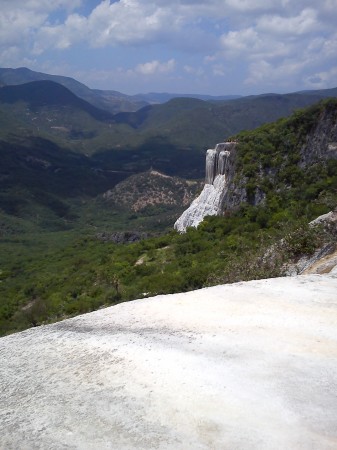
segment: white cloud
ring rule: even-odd
[[[179,63],[185,76],[206,77],[206,75],[227,78],[230,72],[229,66],[242,68],[249,86],[261,86],[267,83],[291,83],[295,80],[305,83],[332,83],[337,49],[337,35],[335,28],[337,17],[337,0],[284,0],[170,0],[101,0],[2,0],[0,12],[0,65],[22,65],[26,62],[37,60],[41,61],[53,50],[57,49],[59,56],[78,44],[90,50],[100,48],[138,48],[142,50],[137,58],[132,58],[133,69],[125,69],[130,66],[125,49],[125,60],[121,57],[116,65],[121,65],[119,74],[145,76],[172,73]],[[163,55],[169,55],[171,59],[163,62]],[[88,11],[88,6],[93,4],[92,9]],[[148,48],[150,56],[145,56]]]
[[[312,4],[311,7],[304,8],[296,13],[289,14],[287,8],[281,13],[261,14],[251,21],[249,27],[239,26],[221,35],[220,40],[221,50],[209,55],[208,60],[214,64],[221,61],[238,64],[244,60],[246,67],[245,84],[252,86],[272,86],[285,88],[306,83],[308,79],[314,80],[319,79],[313,74],[320,73],[319,68],[325,67],[328,73],[335,73],[329,69],[335,66],[335,59],[337,52],[337,34],[325,19],[326,9],[314,9]],[[327,86],[331,83],[337,84],[337,80],[333,81],[333,76],[321,76],[319,82]],[[330,2],[327,6],[332,6]],[[334,2],[337,8],[337,2]]]
[[[305,87],[312,89],[319,89],[324,88],[332,84],[336,84],[337,76],[337,64],[336,66],[330,69],[330,70],[313,73],[311,75],[304,78]]]
[[[29,55],[32,51],[36,40],[38,31],[44,24],[48,23],[49,15],[55,11],[62,9],[66,10],[68,13],[81,4],[81,0],[58,0],[54,1],[46,0],[5,0],[1,2],[0,15],[0,64],[11,63],[20,61],[21,65],[26,61],[30,61]],[[15,53],[17,56],[16,60],[12,57]]]
[[[204,75],[205,71],[202,67],[198,67],[200,66],[195,67],[188,65],[184,65],[183,69],[185,73],[193,75],[198,77]]]
[[[161,62],[157,60],[155,60],[141,64],[137,65],[135,69],[134,68],[134,72],[144,75],[149,75],[160,74],[169,73],[173,71],[175,67],[175,60],[173,59],[168,60],[170,61],[165,62]]]
[[[214,76],[220,77],[224,76],[228,72],[223,64],[216,64],[212,66],[212,71]]]
[[[277,86],[286,88],[289,81],[289,76],[291,73],[292,81],[293,82],[298,79],[305,65],[305,62],[293,60],[285,60],[278,64],[272,64],[265,60],[256,61],[250,64],[249,69],[249,76],[245,79],[245,84],[250,85],[262,84],[267,87],[270,86]]]
[[[162,7],[156,7],[156,5],[151,3],[142,3],[137,0],[120,0],[119,2],[110,4],[109,0],[104,0],[97,7],[93,9],[90,15],[86,17],[75,14],[70,15],[63,24],[53,26],[49,24],[45,25],[41,30],[38,36],[39,40],[45,48],[55,46],[58,48],[63,48],[65,44],[68,46],[79,41],[84,41],[93,47],[103,47],[109,45],[115,45],[122,44],[126,45],[144,43],[154,41],[164,35],[169,26],[172,32],[176,25],[179,21],[179,17],[174,17],[170,8]]]
[[[273,35],[300,35],[314,31],[320,28],[321,26],[318,22],[317,18],[317,14],[315,10],[307,8],[302,11],[299,15],[291,17],[286,17],[274,15],[265,15],[258,19],[257,24],[257,29],[263,32],[271,33]]]

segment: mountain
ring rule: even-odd
[[[197,94],[165,93],[149,93],[145,94],[138,94],[131,96],[140,101],[144,101],[151,104],[158,104],[165,103],[175,98],[191,98],[208,101],[215,101],[230,100],[242,97],[241,95],[229,95],[217,96]]]
[[[132,113],[120,113],[115,116],[116,123],[128,125],[134,129],[133,137],[148,136],[161,136],[173,144],[182,148],[186,147],[205,149],[213,142],[221,142],[239,131],[253,129],[261,125],[289,115],[297,109],[306,107],[315,103],[325,97],[329,97],[333,90],[326,92],[313,93],[309,95],[301,94],[286,94],[282,95],[274,94],[246,97],[228,101],[212,102],[186,98],[177,98],[160,105],[150,105]]]
[[[6,130],[17,135],[22,131],[23,135],[44,133],[43,138],[56,139],[57,143],[87,154],[100,153],[122,149],[139,149],[143,146],[151,150],[152,158],[156,158],[156,153],[161,153],[162,144],[181,151],[188,149],[195,151],[204,151],[213,142],[219,142],[244,129],[252,129],[262,124],[288,115],[296,109],[311,105],[335,91],[331,90],[308,94],[287,94],[283,95],[271,94],[241,98],[235,100],[212,102],[191,98],[176,98],[159,105],[149,105],[135,112],[126,112],[113,115],[105,111],[96,108],[87,102],[77,97],[67,89],[56,83],[49,81],[40,81],[20,85],[0,87],[0,121],[6,122],[0,128],[0,133]],[[12,127],[8,123],[8,116],[12,116],[14,122],[18,120],[22,123]],[[141,171],[149,169],[142,166]],[[69,116],[69,107],[73,108]]]
[[[81,151],[88,154],[114,149],[129,148],[135,149],[144,145],[151,148],[151,142],[159,140],[178,149],[187,148],[203,152],[213,142],[219,142],[244,129],[252,129],[264,123],[273,121],[290,114],[296,109],[308,106],[328,96],[335,95],[337,89],[324,90],[280,95],[278,94],[268,94],[256,96],[242,97],[230,100],[207,101],[189,97],[172,99],[162,104],[148,105],[133,112],[121,112],[114,115],[108,126],[101,123],[91,122],[86,118],[77,119],[72,123],[73,118],[65,117],[66,121],[59,116],[56,124],[49,123],[45,116],[30,117],[24,112],[7,108],[1,117],[2,112],[0,107],[0,117],[6,124],[2,129],[7,128],[7,115],[24,122],[26,128],[30,122],[35,134],[38,128],[46,133],[43,138],[58,139],[59,144],[71,146],[72,150]],[[13,89],[11,96],[24,99],[28,90],[32,89],[30,100],[33,105],[32,97],[45,95],[39,92],[30,84],[25,88],[15,87],[19,90],[14,94],[15,84],[34,78],[49,78],[69,87],[72,92],[93,102],[93,98],[101,97],[100,108],[108,109],[108,102],[117,96],[124,101],[126,97],[115,91],[104,91],[92,90],[70,78],[43,74],[23,69],[0,69],[0,79],[4,83],[13,84],[6,89]],[[106,116],[96,110],[89,111],[89,106],[81,105],[82,109],[91,114],[92,118],[101,121],[112,117],[108,112]],[[166,94],[159,94],[158,101],[168,99]],[[15,130],[23,129],[20,123]],[[29,134],[30,130],[25,130],[24,134]],[[49,107],[46,101],[45,108]],[[70,100],[75,104],[75,99]]]
[[[13,68],[0,68],[0,85],[14,85],[23,84],[34,81],[41,81],[46,80],[53,81],[64,86],[71,91],[77,96],[90,103],[100,109],[104,109],[112,113],[126,110],[127,111],[134,111],[145,105],[144,101],[135,100],[131,97],[116,91],[108,91],[92,90],[85,85],[72,78],[56,75],[52,75],[33,71],[29,69],[25,68],[11,69]]]
[[[4,86],[0,88],[0,103],[13,104],[19,102],[25,102],[30,109],[34,111],[39,108],[46,107],[75,108],[84,111],[97,120],[105,120],[112,119],[113,115],[105,111],[97,108],[72,93],[71,91],[60,84],[53,81],[32,81],[34,82],[11,86]]]
[[[290,114],[292,110],[315,101],[328,94],[323,91],[319,94],[291,94],[283,95],[269,94],[216,103],[190,98],[175,98],[164,104],[147,106],[134,113],[121,113],[114,115],[96,108],[59,84],[49,80],[0,87],[0,130],[2,163],[0,184],[4,189],[1,199],[3,205],[24,203],[25,207],[4,207],[4,211],[17,211],[16,216],[34,221],[38,210],[39,217],[48,216],[48,222],[55,220],[59,225],[62,216],[55,214],[54,207],[49,211],[49,205],[55,205],[56,200],[69,206],[67,216],[82,215],[78,208],[70,214],[75,197],[87,196],[91,198],[87,213],[94,222],[101,216],[96,212],[104,207],[101,201],[95,202],[96,198],[130,176],[153,170],[167,176],[189,179],[199,179],[204,177],[204,157],[206,148],[243,129],[254,128],[258,125]],[[154,209],[161,214],[147,217],[147,224],[154,227],[169,226],[168,219],[174,221],[174,214],[181,213],[181,204],[175,208],[158,204]],[[117,214],[112,218],[117,204],[105,213],[116,224],[126,220],[130,211],[124,207],[125,214]],[[156,190],[164,189],[165,178],[161,178]],[[133,226],[143,217],[143,213],[137,213]],[[17,228],[7,224],[10,219],[6,216],[6,229]],[[172,189],[173,197],[179,198],[178,190]],[[24,190],[18,195],[14,193],[18,186]],[[41,190],[35,182],[41,180]],[[137,177],[130,180],[137,184]],[[59,191],[55,191],[55,186],[60,186]],[[161,215],[167,219],[161,221]]]
[[[215,96],[195,94],[181,94],[159,93],[154,93],[131,95],[124,94],[115,90],[106,90],[92,89],[72,78],[58,75],[54,75],[33,71],[27,68],[22,67],[17,69],[7,68],[0,68],[0,85],[16,85],[28,83],[34,81],[41,81],[46,80],[53,81],[62,85],[71,91],[77,96],[85,100],[100,109],[104,109],[111,113],[126,112],[130,112],[135,111],[149,104],[164,103],[174,98],[179,97],[195,98],[205,100],[226,100],[241,97],[236,95],[219,96]]]
[[[103,198],[111,205],[121,208],[125,208],[136,213],[141,212],[149,215],[154,214],[158,215],[159,207],[163,208],[171,213],[170,221],[178,211],[189,204],[201,188],[201,183],[196,181],[189,181],[176,177],[169,176],[154,170],[151,170],[146,172],[133,175],[119,183],[112,189],[103,194]]]

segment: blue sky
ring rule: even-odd
[[[290,92],[298,90],[337,87],[337,0],[102,0],[1,0],[0,19],[0,67],[27,67],[33,70],[73,77],[92,88],[117,90],[129,94],[146,92],[200,93],[213,95],[240,94],[246,95],[268,92]]]

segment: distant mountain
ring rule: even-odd
[[[166,103],[174,99],[196,99],[217,104],[218,103],[244,100],[244,102],[263,97],[276,98],[281,95],[272,93],[252,96],[229,95],[215,96],[200,94],[170,93],[156,93],[152,92],[143,94],[129,95],[113,90],[107,90],[91,89],[82,83],[72,78],[58,75],[54,75],[33,71],[27,68],[22,67],[17,69],[9,68],[0,68],[0,86],[24,84],[29,82],[46,80],[53,81],[64,86],[77,96],[90,103],[97,108],[106,110],[114,114],[121,112],[136,112],[148,105],[157,105]],[[337,94],[337,88],[332,89],[305,91],[301,91],[286,95],[303,95],[304,97],[311,96],[317,99],[328,97],[335,97]],[[307,102],[303,101],[303,105],[298,107],[307,106]],[[134,119],[129,120],[134,121]]]
[[[134,128],[137,134],[157,136],[168,139],[172,144],[192,148],[204,148],[215,142],[220,142],[234,134],[247,129],[253,129],[265,123],[272,122],[282,117],[289,116],[294,110],[309,106],[326,97],[330,97],[334,90],[328,90],[328,92],[323,91],[311,92],[307,95],[303,93],[283,94],[272,94],[244,97],[232,100],[213,102],[187,98],[175,98],[163,104],[147,106],[135,112],[129,113],[120,113],[115,116],[115,121],[119,124],[126,124]]]
[[[105,109],[110,112],[115,113],[122,111],[134,111],[146,105],[141,99],[140,101],[132,99],[133,98],[117,91],[108,91],[92,90],[85,85],[72,78],[63,76],[46,74],[40,72],[36,72],[26,68],[19,68],[15,69],[9,68],[0,68],[0,85],[13,85],[24,84],[33,81],[39,81],[46,80],[53,81],[62,85],[71,91],[77,96],[85,100],[100,109]]]
[[[100,110],[84,100],[79,98],[65,87],[52,81],[44,80],[0,88],[0,135],[7,139],[14,136],[22,138],[29,136],[42,137],[70,150],[89,155],[95,154],[110,170],[118,170],[135,173],[145,171],[153,168],[169,175],[190,178],[202,177],[203,171],[203,152],[210,146],[222,141],[243,130],[253,129],[263,124],[288,116],[296,109],[306,107],[336,92],[336,89],[287,94],[267,94],[214,102],[191,98],[175,98],[165,103],[156,105],[148,105],[135,112],[121,112],[114,115],[104,110]]]
[[[113,113],[124,112],[133,112],[138,110],[148,104],[159,104],[164,103],[174,98],[194,98],[202,100],[219,101],[240,98],[240,95],[210,96],[212,95],[173,93],[150,93],[131,95],[124,94],[115,90],[108,90],[90,89],[85,85],[70,77],[49,74],[33,71],[27,68],[22,67],[17,69],[7,68],[0,68],[0,86],[24,84],[33,81],[49,80],[60,84],[72,91],[74,94],[90,103],[98,108],[106,110]]]
[[[57,83],[45,80],[16,85],[0,87],[0,138],[10,142],[21,141],[33,136],[42,138],[53,142],[59,146],[65,147],[72,151],[78,151],[82,153],[88,153],[92,147],[92,141],[95,137],[100,142],[105,130],[109,130],[110,125],[113,121],[113,115],[105,110],[99,109],[74,94],[68,89]]]
[[[212,95],[195,94],[161,93],[148,93],[146,94],[139,94],[132,96],[134,98],[140,101],[144,101],[153,104],[159,104],[167,102],[175,98],[191,98],[208,101],[215,101],[232,100],[243,96],[237,95],[211,96]]]
[[[337,88],[329,88],[331,89],[312,90],[306,90],[297,92],[298,94],[309,95],[322,95],[322,97],[336,97],[337,95]]]
[[[27,102],[30,108],[34,109],[42,107],[50,107],[54,106],[63,107],[70,107],[79,109],[85,111],[97,120],[103,120],[112,119],[112,114],[106,111],[98,109],[89,103],[73,94],[70,90],[59,84],[53,81],[45,81],[35,81],[28,83],[9,86],[3,86],[0,90],[0,102],[12,104],[21,101]]]

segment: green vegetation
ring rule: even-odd
[[[247,202],[224,217],[209,217],[196,229],[189,229],[183,236],[173,231],[131,244],[124,245],[101,241],[97,236],[98,232],[127,228],[137,230],[146,228],[145,216],[131,215],[125,211],[108,211],[101,202],[73,205],[71,212],[77,211],[78,219],[67,218],[67,202],[53,204],[52,211],[64,225],[53,232],[43,231],[49,228],[40,224],[37,232],[33,222],[19,212],[30,206],[22,205],[23,197],[19,189],[14,192],[7,208],[17,208],[2,214],[3,220],[0,265],[0,327],[3,334],[50,322],[120,302],[152,295],[180,292],[220,283],[276,276],[282,275],[284,262],[301,255],[312,253],[322,240],[336,238],[312,231],[307,222],[337,205],[337,160],[311,154],[303,149],[320,119],[336,121],[337,100],[330,100],[303,111],[299,111],[291,117],[252,131],[240,133],[235,139],[239,140],[235,183],[247,191]],[[5,209],[5,197],[1,208]],[[46,200],[50,207],[51,197]],[[43,198],[39,204],[43,208]],[[153,221],[150,229],[155,229]]]

